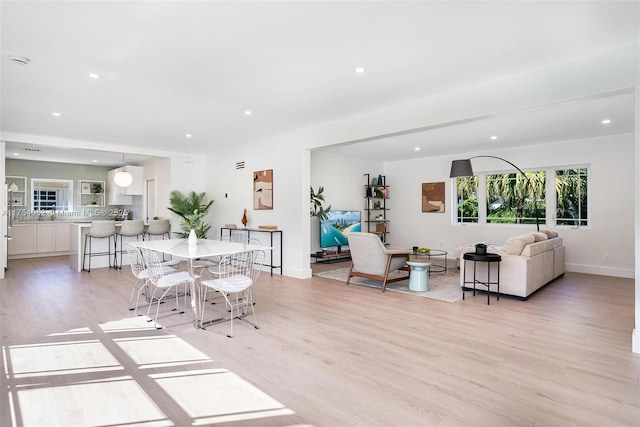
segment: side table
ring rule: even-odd
[[[463,271],[463,301],[465,297],[465,288],[467,284],[473,284],[473,294],[475,297],[476,285],[478,284],[487,287],[487,304],[490,304],[490,285],[497,285],[497,299],[499,302],[500,290],[500,268],[501,256],[498,254],[489,253],[485,254],[477,254],[473,252],[468,252],[463,254],[463,259],[466,261],[473,261],[473,281],[466,281],[466,262]],[[479,280],[478,279],[476,274],[478,262],[482,262],[487,263],[487,277],[486,282]],[[494,282],[491,281],[491,263],[496,263],[497,267],[497,280]]]
[[[409,284],[409,290],[413,291],[422,292],[429,291],[429,277],[426,270],[432,264],[428,262],[414,261],[406,261],[407,265],[409,265],[411,269],[410,271]]]

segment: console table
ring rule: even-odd
[[[463,299],[464,301],[466,286],[468,284],[473,284],[473,294],[475,297],[476,285],[477,284],[487,287],[487,304],[490,305],[490,285],[493,284],[497,285],[497,299],[499,302],[500,290],[500,269],[501,255],[489,253],[483,254],[479,254],[472,252],[463,253],[463,259],[466,261],[473,261],[473,281],[466,281],[466,262],[463,268]],[[477,262],[482,262],[487,263],[487,277],[486,282],[477,279],[476,274],[476,266]],[[497,280],[493,282],[491,280],[491,263],[497,263]]]
[[[245,242],[248,242],[252,234],[256,234],[265,233],[269,234],[270,243],[269,245],[271,248],[270,253],[269,264],[265,264],[271,269],[271,276],[273,276],[273,269],[279,269],[282,276],[283,243],[282,238],[282,230],[265,230],[254,228],[239,228],[221,227],[220,232],[221,238],[227,237],[231,240],[231,235],[237,233],[246,233],[246,238]],[[274,243],[274,235],[277,236],[277,245],[279,248],[279,259],[279,264],[274,264],[274,249],[276,246]]]

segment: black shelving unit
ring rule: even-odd
[[[386,216],[388,211],[387,204],[389,187],[386,183],[386,176],[382,175],[371,177],[368,173],[363,175],[366,179],[365,188],[365,221],[367,232],[373,233],[377,234],[385,245],[387,244],[387,236],[389,233],[389,221]]]

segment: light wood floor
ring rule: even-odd
[[[317,277],[299,280],[263,273],[255,290],[260,330],[238,321],[233,339],[192,327],[190,314],[162,317],[163,330],[155,330],[141,317],[135,318],[127,307],[133,277],[129,270],[95,269],[90,273],[72,272],[65,257],[10,261],[6,279],[1,282],[2,384],[0,426],[109,425],[337,426],[600,426],[640,426],[640,357],[631,352],[631,335],[634,322],[634,285],[633,280],[569,273],[525,302],[505,297],[487,307],[485,296],[468,297],[465,301],[450,303],[356,286]]]

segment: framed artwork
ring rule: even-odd
[[[422,183],[422,212],[430,212],[445,213],[445,182],[436,182],[434,183]]]
[[[253,172],[253,206],[255,210],[262,210],[273,209],[273,170],[265,170],[261,171]]]
[[[82,183],[81,193],[84,194],[91,194],[91,188],[89,183]]]

